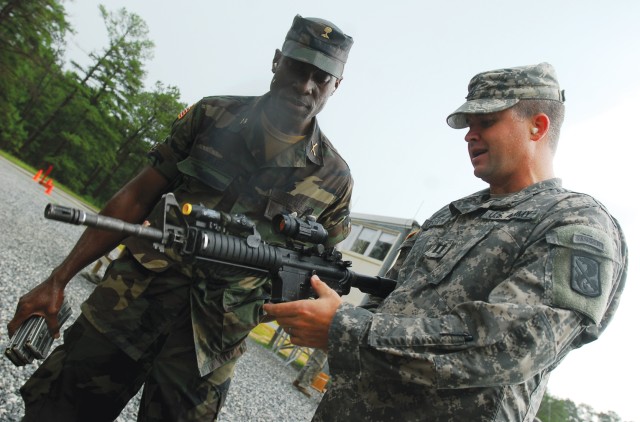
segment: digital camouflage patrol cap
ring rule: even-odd
[[[513,106],[522,99],[543,99],[564,102],[564,91],[560,89],[554,68],[548,63],[544,62],[536,65],[508,68],[489,71],[478,74],[472,78],[468,86],[467,101],[455,111],[447,117],[447,124],[455,129],[460,129],[468,126],[465,114],[480,114],[491,113],[504,110]]]
[[[287,34],[282,48],[282,52],[284,56],[313,65],[337,78],[341,78],[347,59],[349,51],[353,43],[352,38],[344,33],[331,22],[317,18],[305,18],[297,14]]]

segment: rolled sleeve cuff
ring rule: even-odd
[[[338,309],[332,321],[329,332],[329,342],[328,346],[329,358],[329,363],[332,373],[340,373],[359,374],[361,371],[360,348],[366,346],[366,341],[373,314],[365,309],[357,307],[347,303],[343,303]]]

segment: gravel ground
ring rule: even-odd
[[[46,196],[44,187],[32,180],[32,176],[0,157],[0,231],[4,245],[0,250],[0,343],[3,348],[8,339],[6,325],[13,315],[18,298],[45,278],[56,264],[62,261],[84,229],[83,227],[46,220],[43,215],[46,204],[50,202],[77,208],[85,207],[55,188]],[[310,421],[322,395],[314,391],[311,399],[305,396],[291,385],[297,370],[283,364],[284,360],[249,340],[248,351],[239,361],[226,403],[222,410],[218,420],[223,422],[248,421]],[[19,421],[23,414],[23,404],[18,389],[37,367],[38,361],[23,367],[16,367],[7,358],[0,358],[0,421]],[[94,285],[78,274],[67,286],[66,295],[73,309],[73,318],[78,315],[80,304],[91,292]],[[137,396],[123,411],[117,422],[136,421]]]

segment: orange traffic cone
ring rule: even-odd
[[[38,180],[42,174],[43,173],[43,169],[41,169],[33,176],[33,180]]]
[[[50,178],[46,183],[45,188],[46,186],[45,194],[50,195],[54,187],[53,184],[53,182]]]
[[[45,186],[47,186],[47,182],[44,180],[48,178],[53,168],[53,165],[49,165],[48,169],[47,170],[42,176],[42,177],[39,182],[41,184]]]

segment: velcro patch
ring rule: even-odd
[[[599,323],[605,313],[609,295],[613,284],[614,265],[616,260],[616,252],[614,244],[608,233],[593,227],[582,225],[571,225],[554,228],[546,234],[546,240],[551,247],[546,269],[547,285],[551,288],[550,299],[553,305],[563,308],[574,310],[588,317],[595,323]]]

